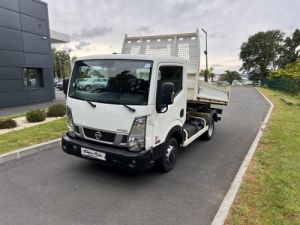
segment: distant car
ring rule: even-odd
[[[54,82],[52,83],[54,83],[54,87],[56,87],[56,84],[61,80],[57,78],[54,78]]]
[[[60,90],[63,90],[63,80],[59,80],[56,84],[56,88]]]
[[[78,83],[78,87],[79,89],[89,91],[93,89],[105,87],[107,86],[108,80],[109,79],[105,78],[91,77],[92,78],[87,78],[83,80]]]
[[[232,84],[234,86],[242,86],[243,84],[239,81],[238,80],[234,80]]]

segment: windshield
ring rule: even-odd
[[[69,92],[69,97],[89,101],[112,104],[141,105],[146,105],[148,102],[148,98],[151,72],[152,68],[152,61],[132,60],[118,60],[112,59],[110,60],[89,60],[77,61],[74,67]]]

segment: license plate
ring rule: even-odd
[[[85,148],[81,148],[81,155],[85,157],[90,158],[97,159],[105,161],[106,159],[106,154],[101,152],[96,151],[89,149]]]

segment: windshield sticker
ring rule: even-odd
[[[151,64],[150,63],[146,63],[148,64],[145,64],[144,68],[146,69],[150,69],[151,68]]]

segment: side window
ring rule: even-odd
[[[24,86],[27,88],[36,88],[43,87],[42,70],[43,69],[31,68],[24,68],[23,74],[24,78]]]
[[[158,79],[158,88],[160,88],[161,84],[165,82],[172,82],[174,85],[175,97],[182,89],[183,70],[183,67],[179,66],[163,66],[159,68],[159,72],[160,72]]]

